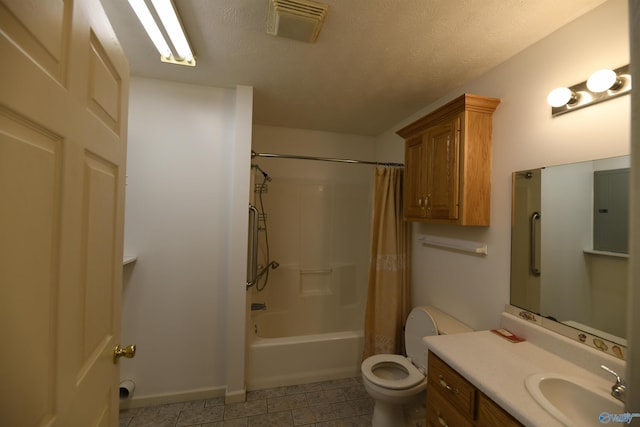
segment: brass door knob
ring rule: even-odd
[[[134,345],[130,345],[124,348],[119,345],[117,345],[114,350],[113,357],[114,364],[118,362],[116,361],[121,357],[132,358],[135,356],[136,350],[136,346]]]

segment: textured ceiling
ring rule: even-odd
[[[325,0],[329,8],[325,23],[316,43],[311,44],[269,35],[265,33],[268,0],[174,0],[197,58],[197,67],[193,68],[163,63],[125,0],[102,0],[130,63],[132,75],[219,87],[254,86],[254,123],[267,125],[368,135],[377,135],[457,87],[479,76],[579,16],[601,4],[604,0]]]

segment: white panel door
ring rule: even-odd
[[[0,215],[0,326],[4,349],[0,354],[0,426],[117,426],[119,366],[113,361],[113,351],[120,338],[123,226],[128,87],[128,65],[98,0],[0,0]]]

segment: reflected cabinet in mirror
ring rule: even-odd
[[[511,272],[511,288],[510,301],[512,305],[625,346],[627,280],[628,276],[628,228],[629,156],[618,157],[522,171],[513,172]]]

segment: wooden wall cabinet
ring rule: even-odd
[[[490,221],[491,163],[491,147],[492,115],[500,102],[498,99],[469,94],[465,94],[396,132],[405,140],[404,216],[407,220],[437,223],[482,226],[488,226]]]
[[[470,427],[518,427],[523,426],[516,419],[481,392],[472,384],[433,353],[429,353],[428,370],[426,412],[426,426],[431,427],[453,426]]]

